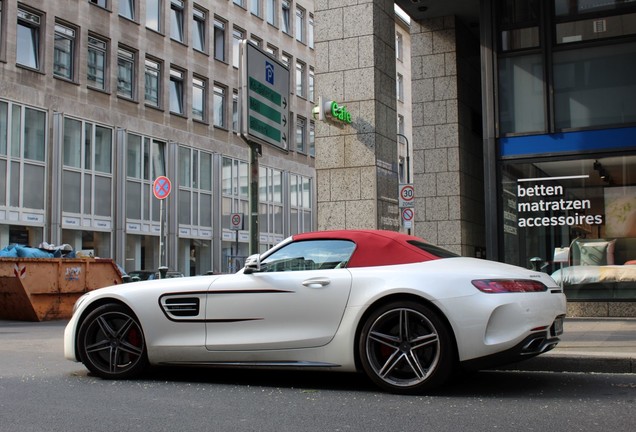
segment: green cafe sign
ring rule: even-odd
[[[351,124],[352,122],[351,114],[344,105],[341,105],[334,101],[327,101],[323,102],[321,97],[319,100],[319,104],[314,108],[313,113],[314,118],[320,120],[324,120],[328,119],[341,122],[347,124]]]
[[[329,111],[327,111],[327,115],[344,123],[350,124],[352,122],[350,113],[344,105],[340,105],[334,101],[330,101]]]

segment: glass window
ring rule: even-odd
[[[130,99],[134,99],[135,61],[135,55],[133,52],[123,48],[118,48],[118,82],[117,91],[118,95],[123,96]]]
[[[45,176],[46,134],[46,113],[19,105],[0,101],[0,157],[0,171],[3,175],[3,185],[0,194],[0,204],[16,207],[44,210],[45,206],[44,202],[46,185]]]
[[[499,24],[501,33],[500,42],[502,51],[506,51],[533,48],[540,46],[539,25],[541,6],[541,0],[501,0],[498,7],[499,19]]]
[[[265,272],[290,271],[321,270],[341,268],[345,267],[351,256],[355,248],[355,243],[345,240],[307,240],[301,241],[293,242],[277,250],[263,259],[261,263],[261,270]]]
[[[45,161],[45,134],[46,114],[42,111],[36,110],[29,108],[25,108],[24,129],[24,158],[36,161]]]
[[[171,19],[170,29],[171,39],[181,42],[184,42],[184,2],[181,0],[171,0],[171,8],[170,21]]]
[[[95,171],[103,173],[112,173],[112,129],[96,125],[94,129],[95,136],[94,143],[94,156],[95,160],[94,167]]]
[[[8,103],[6,102],[0,101],[0,155],[7,155],[8,130]]]
[[[403,36],[400,32],[396,32],[395,38],[396,40],[395,48],[396,52],[396,57],[399,61],[403,61]]]
[[[308,27],[308,32],[307,36],[308,40],[308,46],[313,49],[314,47],[314,18],[313,14],[309,14]]]
[[[226,99],[226,88],[216,85],[214,87],[214,105],[213,109],[214,113],[214,125],[220,127],[226,127],[225,111]]]
[[[296,94],[302,97],[306,97],[306,92],[305,71],[306,67],[304,63],[297,61],[296,64]]]
[[[234,28],[233,33],[233,54],[232,52],[233,57],[232,62],[234,67],[239,68],[240,48],[239,50],[240,43],[244,38],[244,33],[241,29]]]
[[[106,90],[106,69],[108,54],[108,46],[105,40],[89,35],[88,40],[87,76],[88,85],[101,90]]]
[[[18,8],[17,35],[17,45],[16,50],[17,64],[35,69],[40,69],[40,16]]]
[[[120,0],[119,3],[120,6],[119,15],[134,21],[135,17],[135,0]]]
[[[193,9],[192,38],[193,48],[198,51],[205,52],[207,48],[206,37],[206,12],[198,8],[194,7]]]
[[[56,23],[55,28],[54,55],[53,74],[58,77],[64,78],[69,80],[73,80],[75,45],[75,30],[69,27]]]
[[[636,13],[613,16],[595,17],[591,18],[565,22],[556,24],[556,40],[557,44],[562,44],[619,37],[636,34]]]
[[[252,14],[260,17],[261,15],[261,0],[250,0],[250,10]]]
[[[215,45],[214,52],[215,59],[222,61],[226,61],[225,50],[225,23],[221,21],[215,19],[214,24],[214,41]]]
[[[310,66],[309,71],[309,78],[308,76],[309,83],[308,81],[309,87],[309,100],[314,102],[315,98],[315,75],[314,68]]]
[[[605,157],[577,158],[539,162],[505,162],[502,166],[502,179],[504,257],[507,262],[527,267],[534,267],[549,274],[563,286],[567,299],[608,300],[634,299],[636,294],[632,288],[635,279],[623,276],[636,255],[636,187],[636,156],[609,156]]]
[[[530,55],[505,58],[500,58],[498,75],[499,83],[499,134],[534,132],[541,132],[546,129],[545,116],[545,92],[543,76],[543,63],[540,55]]]
[[[273,57],[276,58],[278,57],[278,48],[269,44],[267,44],[266,48],[265,46],[265,51]]]
[[[314,121],[310,121],[309,126],[309,155],[315,157],[315,123]]]
[[[156,107],[160,106],[161,70],[161,63],[152,59],[146,59],[145,62],[145,103]]]
[[[103,8],[107,8],[108,4],[108,0],[89,0],[90,3],[94,4]]]
[[[306,131],[306,123],[305,118],[297,117],[296,122],[296,151],[303,153],[306,152],[306,141],[305,137]]]
[[[170,68],[170,86],[169,90],[170,102],[170,112],[184,115],[184,72],[176,69]]]
[[[245,0],[233,0],[233,3],[239,6],[244,7]]]
[[[281,30],[287,34],[291,34],[290,19],[291,19],[290,15],[291,3],[289,0],[281,0],[282,11]]]
[[[198,120],[205,121],[206,119],[206,104],[207,94],[206,89],[207,87],[205,79],[196,77],[193,77],[192,92],[192,114],[193,118]]]
[[[597,0],[554,0],[555,14],[557,16],[575,16],[583,14],[611,11],[615,11],[620,13],[621,10],[631,8],[633,9],[636,5],[634,0],[605,0],[601,1]]]
[[[126,163],[127,169],[126,196],[126,217],[130,219],[159,221],[159,204],[152,192],[152,183],[159,175],[165,175],[165,151],[166,143],[147,137],[128,133],[126,148],[127,159]]]
[[[68,118],[64,118],[64,132],[63,155],[63,162],[65,166],[80,168],[82,159],[81,156],[81,143],[82,125],[81,121]]]
[[[161,15],[162,5],[162,0],[146,0],[146,27],[158,32],[162,30],[161,27],[161,21],[162,13]]]
[[[240,128],[239,121],[239,98],[238,91],[233,89],[232,115],[232,130],[235,132],[239,132],[239,126]]]
[[[305,18],[306,14],[304,9],[298,6],[296,8],[296,39],[300,42],[304,43],[306,41],[305,36]]]
[[[580,128],[607,125],[623,125],[636,123],[636,77],[633,72],[636,67],[636,44],[615,44],[606,46],[564,51],[554,53],[554,87],[555,125],[557,129]]]
[[[281,62],[288,68],[290,67],[291,61],[291,56],[285,53],[284,52],[281,56]]]
[[[404,79],[402,74],[398,73],[396,79],[396,89],[397,99],[400,101],[404,101]]]
[[[275,26],[277,25],[277,13],[278,11],[277,0],[267,0],[267,5],[266,18],[268,23]]]

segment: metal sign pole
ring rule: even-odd
[[[261,151],[261,145],[254,143],[249,143],[250,151],[250,172],[249,203],[249,210],[250,214],[249,223],[249,231],[250,237],[249,246],[250,250],[249,254],[251,255],[259,253],[259,235],[258,220],[259,210],[258,206],[259,202],[259,170],[258,157]]]

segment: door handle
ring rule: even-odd
[[[323,287],[329,284],[330,284],[330,280],[327,278],[314,278],[303,281],[302,284],[303,286],[311,288],[318,288]]]

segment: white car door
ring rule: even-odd
[[[209,350],[250,350],[303,348],[322,346],[329,342],[337,331],[348,300],[351,286],[351,273],[345,268],[334,268],[339,263],[347,260],[354,248],[354,244],[330,243],[334,241],[312,241],[299,245],[291,245],[267,257],[262,263],[264,271],[247,274],[237,274],[219,278],[211,286],[207,296],[206,313],[206,345]]]

